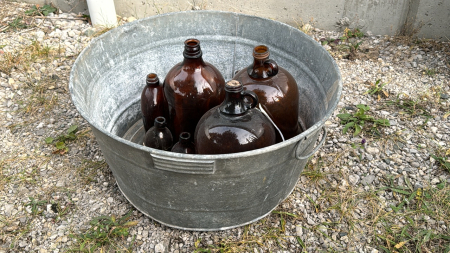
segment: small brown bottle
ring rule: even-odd
[[[191,140],[191,134],[187,132],[182,132],[179,137],[179,141],[173,146],[171,150],[172,152],[190,154],[195,154],[195,146],[193,142]]]
[[[299,93],[296,81],[288,71],[278,66],[275,61],[269,59],[269,50],[267,46],[263,45],[259,45],[254,48],[253,55],[254,59],[253,64],[238,72],[233,79],[241,82],[246,90],[252,91],[256,93],[263,108],[281,131],[285,139],[291,138],[301,133],[301,129],[298,122],[299,110]],[[282,141],[281,137],[277,132],[277,142]]]
[[[199,154],[222,154],[242,152],[262,148],[276,143],[276,137],[274,128],[271,122],[259,111],[255,108],[258,103],[258,98],[253,91],[244,91],[242,84],[235,80],[231,80],[225,85],[226,97],[222,104],[209,110],[201,119],[198,124],[195,133],[196,152]],[[245,103],[244,98],[250,98],[251,104]]]
[[[164,97],[164,93],[163,88],[159,80],[158,76],[154,73],[149,73],[146,78],[146,85],[143,90],[141,94],[141,110],[143,118],[143,122],[145,131],[146,133],[154,124],[155,118],[159,116],[164,116],[164,103],[165,105]]]
[[[179,136],[182,132],[188,132],[193,134],[196,126],[203,114],[213,107],[219,105],[223,100],[225,96],[224,88],[225,82],[221,73],[212,65],[203,61],[200,43],[197,39],[189,39],[185,41],[185,46],[183,54],[184,60],[173,67],[168,73],[164,81],[164,92],[167,103],[168,110],[166,116],[168,123],[168,127],[174,135],[175,142]]]
[[[144,137],[144,140],[143,145],[149,147],[162,150],[170,150],[172,146],[173,142],[173,138],[171,133],[170,131],[166,126],[166,121],[164,117],[156,117],[156,118],[154,122],[154,126],[149,129],[146,133]]]

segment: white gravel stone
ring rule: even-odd
[[[156,244],[154,249],[155,251],[155,253],[163,253],[165,252],[165,248],[163,244],[161,243],[157,244]]]
[[[372,147],[367,147],[366,150],[367,153],[374,155],[378,154],[380,151],[378,148]]]
[[[359,181],[360,178],[359,175],[355,174],[354,175],[350,175],[349,178],[349,183],[352,185],[356,185]]]

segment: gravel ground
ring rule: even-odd
[[[0,252],[45,252],[88,251],[83,245],[95,246],[93,238],[81,237],[101,226],[89,224],[99,216],[105,216],[111,219],[122,217],[131,211],[128,225],[120,226],[126,232],[119,234],[109,228],[107,239],[98,245],[97,251],[165,252],[355,252],[443,252],[450,243],[450,203],[450,171],[441,165],[450,157],[450,99],[450,43],[401,37],[371,36],[369,32],[362,38],[350,38],[348,42],[335,45],[331,40],[339,38],[344,34],[313,29],[308,32],[332,54],[341,70],[343,79],[343,95],[335,114],[326,124],[329,130],[326,144],[312,157],[292,194],[269,216],[251,225],[220,232],[189,232],[166,227],[146,217],[133,208],[121,194],[87,123],[78,113],[71,101],[68,89],[70,69],[77,56],[93,37],[102,32],[94,29],[81,17],[68,13],[52,14],[49,18],[27,17],[23,14],[31,5],[1,1],[0,6],[0,162],[1,167],[0,196]],[[360,103],[371,107],[367,113],[377,119],[388,119],[390,126],[372,128],[367,123],[358,136],[353,137],[352,130],[345,134],[337,114],[346,112],[355,114]],[[375,94],[367,94],[368,90],[374,87],[377,80],[387,84]],[[66,141],[61,143],[45,143],[47,137]],[[71,126],[77,126],[74,141],[69,133]],[[122,23],[132,19],[123,18]]]

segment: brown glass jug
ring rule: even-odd
[[[176,142],[179,136],[182,132],[188,132],[193,134],[197,124],[203,114],[215,106],[219,105],[223,100],[225,96],[224,88],[225,82],[221,73],[212,65],[203,61],[200,43],[197,39],[189,39],[185,41],[185,46],[183,54],[184,60],[173,67],[166,76],[163,86],[168,109],[166,116],[168,123],[168,127],[172,132]]]
[[[275,61],[269,59],[269,50],[267,46],[263,45],[259,45],[254,48],[253,55],[254,59],[253,64],[238,72],[233,79],[239,81],[244,85],[245,89],[256,93],[262,107],[268,114],[282,133],[285,139],[291,138],[301,133],[301,129],[298,122],[299,110],[299,93],[296,81],[290,73],[277,65]],[[282,141],[281,137],[277,132],[277,142]]]
[[[155,73],[149,73],[146,78],[146,85],[143,90],[141,94],[141,110],[143,118],[143,124],[146,133],[154,124],[155,118],[159,116],[164,116],[164,103],[165,105],[163,86],[162,86],[158,77]]]
[[[170,131],[166,126],[166,121],[164,117],[156,117],[155,121],[154,122],[154,126],[149,129],[146,133],[144,137],[144,140],[143,145],[149,147],[162,150],[170,150],[173,144],[173,139],[172,135]]]
[[[172,152],[188,154],[195,154],[195,146],[193,142],[191,140],[191,134],[187,132],[182,132],[179,137],[179,141],[175,144],[174,145],[171,150]]]
[[[276,143],[276,136],[274,128],[271,122],[259,111],[255,108],[258,103],[258,98],[253,91],[244,91],[243,86],[239,81],[231,80],[225,86],[226,97],[222,104],[208,111],[200,120],[197,126],[194,137],[197,154],[222,154],[242,152],[262,148]],[[250,98],[251,104],[245,102],[243,98]]]

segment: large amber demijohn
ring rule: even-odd
[[[200,120],[197,126],[194,138],[196,143],[196,150],[198,154],[221,154],[234,153],[248,151],[265,147],[275,144],[276,140],[275,130],[271,122],[259,111],[255,108],[258,103],[258,99],[254,92],[250,91],[244,91],[242,84],[235,80],[231,80],[225,85],[226,97],[222,104],[208,111]],[[245,103],[244,98],[248,98],[252,103]]]
[[[301,129],[298,122],[299,110],[299,93],[296,81],[288,71],[277,65],[275,61],[269,59],[269,50],[267,46],[263,45],[259,45],[254,48],[253,55],[254,59],[253,64],[238,72],[233,79],[241,82],[244,86],[245,90],[249,90],[256,93],[262,106],[280,130],[286,140],[301,133]],[[277,133],[277,142],[281,141],[281,136]]]
[[[225,87],[225,81],[221,73],[212,64],[203,61],[199,40],[195,39],[189,39],[185,41],[185,46],[183,54],[184,60],[173,67],[166,76],[163,86],[168,109],[166,117],[168,124],[168,128],[172,131],[174,138],[174,142],[178,141],[179,135],[183,132],[188,132],[193,135],[197,124],[201,117],[210,109],[220,104],[225,99],[224,85]]]

